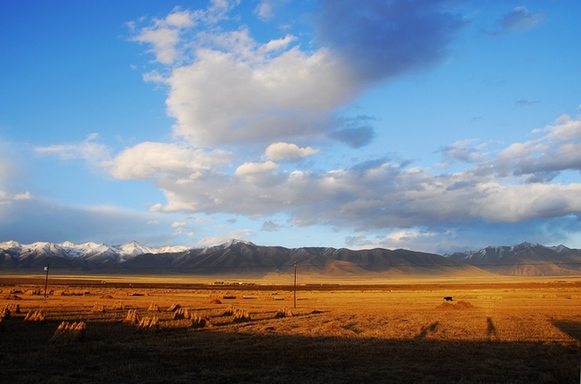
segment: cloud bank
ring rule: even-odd
[[[119,179],[153,180],[166,199],[151,206],[154,212],[219,213],[265,218],[263,231],[277,231],[285,228],[318,225],[355,231],[380,230],[392,233],[380,239],[357,234],[346,239],[348,245],[381,244],[409,244],[420,239],[451,237],[460,227],[477,229],[559,218],[578,220],[581,213],[581,183],[556,181],[563,175],[576,174],[581,170],[581,120],[564,115],[548,126],[530,132],[534,139],[501,146],[468,138],[439,149],[443,161],[432,168],[381,157],[340,166],[311,163],[338,146],[360,149],[373,142],[376,128],[373,116],[343,116],[342,109],[352,104],[363,92],[394,78],[432,68],[448,58],[453,42],[468,23],[465,17],[448,6],[449,1],[374,1],[362,2],[321,0],[311,18],[313,38],[309,40],[286,32],[269,41],[258,41],[245,24],[230,30],[218,25],[222,21],[232,19],[237,1],[213,1],[207,10],[192,11],[175,9],[163,19],[146,19],[130,23],[133,41],[145,45],[155,58],[154,69],[143,77],[167,89],[166,113],[174,119],[172,142],[142,142],[113,155],[92,136],[81,143],[38,148],[37,153],[89,160]],[[524,30],[539,24],[543,16],[519,6],[497,20],[502,31]],[[253,12],[264,23],[272,19],[279,2],[262,1]],[[270,220],[269,215],[283,215],[289,220],[283,224]]]

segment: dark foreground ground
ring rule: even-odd
[[[93,324],[84,342],[48,342],[57,326],[50,323],[36,325],[32,331],[29,325],[19,320],[6,325],[8,329],[0,334],[0,361],[1,381],[7,383],[243,383],[579,383],[579,374],[580,350],[578,346],[546,343],[455,342],[433,341],[420,338],[409,340],[354,339],[330,337],[311,337],[249,334],[236,332],[194,331],[165,331],[157,333],[137,333],[127,325],[113,332],[109,324]]]

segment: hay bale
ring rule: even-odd
[[[233,316],[232,323],[240,323],[252,321],[250,315],[246,310],[236,309]]]
[[[180,304],[172,304],[167,310],[167,312],[172,312],[176,311],[181,308]]]
[[[210,300],[209,304],[222,304],[222,302],[218,299],[214,299]]]
[[[191,328],[196,328],[194,329],[212,327],[213,325],[207,316],[203,316],[193,315],[191,319]]]
[[[41,323],[45,321],[45,315],[41,312],[43,311],[29,311],[26,316],[25,315],[24,321],[41,322]]]
[[[91,312],[96,313],[105,313],[105,309],[103,304],[99,303],[96,303],[91,310]]]
[[[191,315],[187,309],[183,308],[178,308],[174,313],[172,319],[175,320],[186,319],[190,319],[191,317]]]
[[[135,309],[131,310],[131,308],[128,312],[126,318],[122,321],[125,323],[135,324],[139,324],[140,320]]]
[[[156,303],[151,303],[148,309],[149,312],[160,312],[159,305],[155,304]]]
[[[138,325],[138,329],[140,330],[149,331],[158,331],[160,330],[159,319],[155,316],[151,317],[145,317],[141,319]]]
[[[21,313],[20,305],[19,304],[11,303],[12,304],[7,304],[6,307],[7,308],[9,309],[11,313],[13,313],[17,314]]]
[[[71,342],[78,341],[83,341],[85,338],[86,324],[82,321],[78,322],[70,323],[63,321],[58,327],[50,341],[67,341]]]
[[[276,313],[274,317],[275,318],[280,318],[293,317],[294,315],[292,311],[285,307],[286,308],[279,309]]]

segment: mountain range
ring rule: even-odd
[[[168,246],[153,248],[135,242],[114,246],[89,242],[83,244],[38,242],[30,244],[21,244],[15,241],[0,243],[0,273],[30,273],[34,271],[42,271],[44,266],[50,265],[50,270],[56,273],[132,274],[154,275],[179,274],[217,276],[263,276],[270,273],[292,274],[296,262],[302,273],[317,274],[330,276],[391,275],[497,274],[519,276],[552,276],[581,274],[581,250],[568,248],[564,246],[548,247],[538,244],[524,243],[512,246],[488,247],[480,250],[442,255],[401,249],[391,250],[380,248],[364,250],[352,250],[343,248],[315,247],[288,248],[277,246],[259,246],[247,241],[233,240],[223,244],[202,248],[191,248],[183,246]]]

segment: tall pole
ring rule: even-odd
[[[297,262],[294,262],[294,306],[295,310],[297,306],[296,302],[297,300],[296,296],[297,292]]]
[[[48,299],[47,298],[47,288],[48,282],[49,268],[49,264],[47,264],[47,265],[44,269],[46,272],[45,284],[44,293],[44,300]]]

